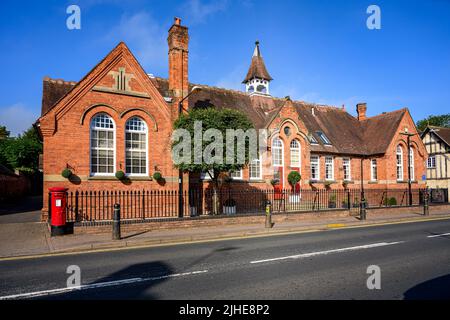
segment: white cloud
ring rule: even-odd
[[[107,36],[108,39],[114,39],[117,41],[124,41],[130,48],[136,56],[138,60],[149,73],[155,72],[153,68],[157,68],[156,72],[160,72],[167,67],[167,45],[166,40],[167,34],[167,30],[146,11],[142,11],[135,14],[124,14],[121,18],[119,24],[110,31]]]
[[[223,11],[227,8],[228,4],[228,0],[211,1],[207,2],[199,0],[188,0],[185,4],[180,7],[183,13],[187,18],[190,24],[196,24],[204,22],[207,18],[219,12]]]
[[[11,136],[16,136],[31,127],[33,123],[37,120],[39,116],[36,112],[31,110],[21,103],[18,103],[13,105],[4,107],[0,107],[0,125],[5,126],[11,132]]]

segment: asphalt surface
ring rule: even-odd
[[[450,299],[450,220],[440,220],[328,231],[258,238],[158,247],[12,260],[0,260],[0,297],[42,299],[267,299]],[[67,267],[71,265],[78,265],[81,271],[81,289],[67,292],[49,290],[67,290]],[[366,269],[372,265],[380,266],[381,274],[381,289],[368,290],[366,282],[369,276]]]

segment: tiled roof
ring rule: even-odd
[[[406,110],[402,109],[372,117],[359,121],[343,109],[334,107],[317,105],[299,101],[292,101],[296,111],[308,130],[308,134],[312,134],[319,143],[311,146],[311,151],[353,155],[368,155],[383,154],[390,143]],[[265,128],[269,124],[286,102],[286,99],[270,97],[251,96],[241,91],[233,90],[201,85],[202,90],[189,97],[189,107],[211,107],[236,109],[246,114],[253,123],[256,128]],[[42,109],[43,114],[53,107],[58,100],[63,96],[74,86],[76,82],[68,82],[46,78],[44,82],[43,102]],[[151,80],[163,97],[170,97],[167,79],[151,76]],[[330,139],[331,145],[324,145],[317,135],[317,131],[321,131]]]
[[[426,130],[424,131],[432,130],[437,136],[441,138],[441,140],[447,144],[449,147],[450,145],[450,128],[441,127],[433,126],[428,126]]]
[[[263,59],[260,52],[258,40],[255,44],[255,49],[248,72],[244,80],[243,79],[243,83],[245,83],[250,80],[256,78],[262,79],[270,81],[274,79],[270,76],[267,70]]]

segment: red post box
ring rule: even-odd
[[[65,234],[66,216],[66,196],[67,188],[58,187],[49,188],[49,190],[51,199],[50,204],[51,208],[50,214],[51,222],[50,220],[51,228],[51,234],[52,236]]]

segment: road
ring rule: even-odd
[[[450,299],[450,220],[433,221],[333,230],[318,232],[233,240],[133,249],[0,261],[0,294],[1,298],[64,299],[279,299],[418,299],[439,298]],[[81,271],[81,289],[67,291],[67,267],[71,265],[78,265]],[[379,266],[381,273],[381,289],[368,290],[366,282],[369,276],[366,269],[371,265]]]

